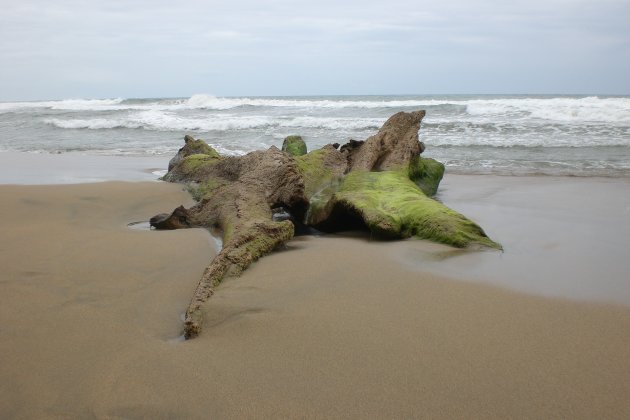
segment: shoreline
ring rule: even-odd
[[[93,155],[77,153],[48,154],[44,153],[0,152],[0,185],[47,185],[80,184],[113,181],[156,181],[165,173],[170,157],[160,156],[123,156]]]
[[[31,152],[0,151],[0,185],[48,185],[71,184],[116,181],[156,181],[165,174],[172,155],[139,156],[131,155],[107,155],[87,154],[79,152],[70,152],[54,154],[49,153]],[[445,176],[464,177],[532,178],[563,179],[607,179],[630,180],[630,173],[618,172],[609,176],[600,172],[589,174],[508,173],[483,173],[479,172],[471,173],[454,168],[447,168]],[[37,166],[37,171],[23,171],[30,166]],[[433,157],[429,153],[426,157]]]
[[[411,268],[451,277],[458,280],[489,284],[529,294],[615,304],[630,305],[630,285],[625,279],[625,273],[630,272],[630,261],[622,255],[630,246],[630,229],[630,198],[622,193],[630,189],[630,177],[478,174],[463,174],[446,172],[435,198],[479,223],[490,237],[495,238],[507,248],[503,253],[483,252],[468,252],[429,242],[412,240],[393,247],[399,255],[391,251],[391,257]],[[53,155],[36,153],[0,152],[0,185],[33,186],[79,185],[83,184],[121,182],[161,182],[159,177],[168,165],[167,157],[102,156],[71,153]],[[571,282],[543,281],[531,282],[524,274],[531,275],[532,267],[526,267],[528,258],[534,258],[546,265],[533,268],[539,274],[549,271],[557,278],[563,275],[581,283],[580,289],[573,290]],[[563,220],[566,216],[572,217],[580,231],[569,237],[575,229]],[[28,165],[38,167],[36,172],[23,171]],[[582,198],[580,188],[589,195],[588,200]],[[526,193],[539,202],[533,204]],[[165,207],[161,212],[170,212],[172,208]],[[588,250],[591,244],[597,244],[597,248]]]
[[[3,231],[0,260],[3,269],[0,302],[0,416],[23,418],[76,417],[224,418],[267,417],[495,418],[520,417],[622,418],[629,410],[630,306],[626,304],[571,300],[561,293],[542,298],[529,290],[513,291],[495,280],[529,269],[548,270],[553,281],[579,279],[581,265],[595,260],[600,282],[606,279],[609,267],[623,272],[628,262],[614,253],[629,249],[615,240],[602,243],[614,233],[623,241],[630,240],[625,212],[598,214],[601,197],[621,197],[628,181],[542,179],[475,177],[448,174],[438,197],[479,223],[507,248],[504,253],[462,251],[421,241],[376,242],[337,235],[295,237],[285,249],[262,258],[237,278],[226,279],[209,302],[204,333],[193,341],[177,341],[183,325],[180,316],[214,251],[212,239],[206,230],[146,231],[129,229],[127,225],[193,202],[181,185],[156,182],[107,182],[66,185],[0,185],[0,227]],[[574,207],[581,204],[579,211],[567,214],[566,206]],[[566,261],[577,261],[577,267],[566,269]],[[590,191],[588,202],[582,199],[584,189]]]

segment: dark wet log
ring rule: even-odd
[[[190,227],[189,216],[189,212],[183,206],[179,206],[170,214],[166,213],[160,214],[155,216],[150,219],[150,226],[156,229],[161,230],[170,230],[186,228]]]

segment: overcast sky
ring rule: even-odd
[[[498,93],[575,93],[630,94],[630,0],[488,0],[423,0],[323,0],[297,1],[232,0],[228,1],[162,0],[91,1],[87,0],[0,0],[0,101],[72,98],[186,97],[199,92],[221,96],[254,95]]]

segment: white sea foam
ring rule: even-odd
[[[222,131],[235,130],[251,128],[262,128],[273,124],[269,118],[261,117],[237,118],[208,118],[204,119],[198,118],[189,118],[172,115],[158,111],[146,111],[123,118],[109,119],[98,118],[90,119],[71,119],[49,118],[43,121],[58,128],[73,129],[88,129],[93,130],[123,128],[135,129],[140,128],[159,131],[211,131],[215,130]]]
[[[328,108],[332,109],[341,108],[388,108],[413,107],[439,105],[457,103],[457,101],[431,100],[384,100],[380,99],[368,100],[324,99],[297,99],[265,98],[224,98],[201,94],[196,94],[180,105],[192,108],[199,108],[223,110],[244,106],[261,107],[275,107],[286,108],[290,107],[299,108]]]
[[[259,98],[237,97],[219,97],[203,94],[196,94],[187,99],[165,99],[145,100],[141,102],[121,99],[95,99],[91,100],[77,99],[71,99],[56,101],[22,102],[10,102],[0,103],[0,112],[8,112],[24,108],[45,108],[59,110],[109,111],[124,110],[167,110],[174,111],[190,109],[225,110],[242,107],[291,108],[321,109],[363,108],[367,109],[382,108],[394,108],[423,107],[443,105],[465,105],[465,101],[424,99],[387,100],[379,99],[366,100],[342,99],[337,98],[325,99]]]
[[[270,127],[339,129],[353,129],[357,130],[376,129],[384,123],[385,119],[381,118],[344,118],[322,117],[291,117],[256,115],[241,116],[225,115],[211,115],[203,117],[185,117],[172,112],[166,112],[155,110],[150,110],[130,114],[124,117],[114,118],[74,119],[48,118],[44,120],[47,124],[60,128],[69,129],[88,129],[95,130],[104,129],[127,128],[133,129],[140,128],[161,131],[223,131],[257,129],[262,129]]]
[[[570,126],[557,124],[548,126],[506,125],[479,126],[462,124],[461,125],[444,129],[444,125],[436,125],[426,126],[419,132],[421,140],[428,144],[438,146],[457,146],[461,147],[474,146],[513,147],[607,147],[612,146],[630,148],[630,133],[623,127],[618,128],[606,126]]]
[[[260,108],[263,114],[273,113],[275,108],[279,108],[278,113],[283,113],[282,108],[310,112],[352,108],[369,110],[378,108],[393,109],[444,107],[457,107],[465,110],[464,114],[458,113],[458,118],[473,121],[497,122],[501,119],[535,119],[568,123],[591,122],[621,124],[630,124],[630,97],[611,98],[587,97],[582,98],[570,97],[544,98],[520,98],[458,99],[454,97],[439,99],[394,99],[381,97],[353,99],[348,97],[324,98],[226,98],[202,94],[198,94],[186,99],[161,99],[136,101],[119,99],[103,99],[95,100],[73,99],[58,101],[0,103],[0,113],[32,108],[43,108],[55,110],[88,111],[145,111],[182,112],[188,110],[224,111],[241,107]],[[427,118],[443,116],[445,111],[429,112]],[[239,123],[232,121],[228,127],[238,128]],[[336,122],[331,121],[330,126],[323,125],[322,128],[332,128]],[[452,118],[452,111],[446,112],[447,118]],[[260,120],[254,127],[260,127]]]
[[[321,128],[334,130],[343,129],[357,130],[374,129],[381,127],[386,120],[385,118],[351,118],[347,117],[343,118],[325,117],[297,117],[284,120],[279,123],[279,126],[283,127],[302,128]]]
[[[288,117],[280,115],[213,115],[194,117],[167,111],[150,110],[130,113],[116,118],[71,119],[49,118],[44,120],[47,124],[64,129],[78,129],[103,130],[123,128],[165,132],[184,132],[189,131],[200,132],[225,133],[245,131],[263,133],[274,138],[283,138],[289,132],[320,135],[331,141],[333,135],[342,135],[334,141],[343,141],[354,135],[365,137],[371,132],[375,132],[385,122],[386,118],[314,117]],[[434,146],[553,147],[630,146],[630,134],[626,128],[606,125],[598,125],[590,127],[574,124],[544,124],[535,121],[519,119],[492,123],[442,119],[438,122],[428,119],[420,133],[421,139]],[[248,151],[260,147],[260,144],[252,144]],[[242,139],[241,146],[248,142]]]
[[[507,99],[477,100],[466,101],[467,113],[476,116],[483,116],[489,118],[504,117],[517,118],[532,118],[549,121],[568,122],[597,122],[620,123],[630,123],[630,98],[609,98],[587,97],[585,98],[529,98]]]
[[[121,119],[106,119],[102,118],[86,119],[68,119],[51,118],[43,120],[45,123],[59,128],[70,129],[90,129],[94,130],[103,129],[128,128],[140,128],[144,125],[140,122]]]
[[[100,107],[110,107],[115,106],[121,103],[124,99],[119,98],[115,99],[102,99],[98,100],[70,99],[57,102],[50,103],[50,107],[53,109],[64,110],[88,110],[97,109]]]
[[[131,124],[141,123],[144,128],[162,131],[223,131],[266,128],[277,124],[276,120],[270,116],[224,116],[210,115],[196,118],[183,116],[170,112],[163,112],[155,110],[146,111],[130,116]]]
[[[14,102],[0,102],[0,113],[5,112],[11,112],[17,110],[24,109],[45,108],[59,110],[89,110],[112,109],[118,109],[117,105],[121,103],[124,99],[119,98],[115,99],[70,99],[55,101]]]
[[[627,174],[630,167],[630,97],[473,97],[453,96],[414,97],[410,96],[221,98],[208,95],[194,95],[190,98],[170,99],[106,99],[0,103],[0,150],[52,153],[79,152],[91,154],[145,156],[151,155],[172,156],[181,145],[182,135],[189,133],[204,139],[222,154],[237,155],[282,144],[282,139],[289,134],[302,134],[311,150],[333,142],[343,143],[350,138],[361,140],[376,132],[389,116],[396,112],[417,109],[428,110],[419,134],[427,146],[427,153],[446,162],[449,166],[499,172],[537,171],[544,167],[557,168],[563,165],[574,168],[562,173],[596,173]]]
[[[518,117],[537,118],[550,121],[569,122],[609,122],[630,123],[630,98],[603,98],[595,97],[575,98],[571,97],[549,98],[525,98],[479,99],[464,100],[454,99],[422,99],[388,100],[376,99],[372,100],[320,99],[238,98],[219,98],[207,95],[195,95],[186,101],[172,107],[184,107],[223,110],[242,106],[315,109],[320,108],[326,109],[359,108],[371,109],[376,108],[403,108],[412,107],[417,108],[448,105],[465,107],[467,114],[474,116],[484,116],[489,118],[504,117]]]
[[[254,150],[259,149],[264,149],[270,146],[264,147],[259,147],[257,148],[252,146],[244,148],[243,146],[247,146],[242,144],[238,145],[234,145],[231,147],[224,147],[224,145],[218,143],[214,143],[210,142],[209,145],[215,149],[219,153],[222,155],[237,156],[243,155]]]

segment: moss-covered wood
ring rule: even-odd
[[[301,136],[296,135],[292,135],[285,138],[283,142],[282,148],[281,150],[288,153],[293,156],[301,156],[307,154],[307,147],[304,141]]]
[[[376,238],[399,239],[414,237],[425,239],[458,247],[466,247],[473,244],[477,244],[500,249],[500,245],[489,239],[479,226],[462,215],[439,202],[426,196],[421,189],[410,180],[404,171],[387,171],[379,172],[353,171],[345,177],[328,205],[332,213],[346,213],[346,218],[359,218]]]
[[[443,164],[431,158],[422,158],[420,157],[411,161],[408,167],[408,177],[428,196],[432,196],[436,194],[441,180],[445,172],[445,168]]]
[[[331,145],[327,145],[322,148],[301,156],[296,156],[295,160],[297,164],[304,181],[306,195],[309,199],[315,194],[323,189],[328,187],[345,173],[347,165],[347,160],[338,150]]]
[[[171,227],[203,226],[222,233],[223,247],[204,272],[186,313],[185,336],[192,339],[202,328],[201,307],[224,277],[239,274],[251,263],[292,238],[296,227],[303,224],[327,231],[339,231],[358,228],[370,230],[375,238],[389,239],[415,237],[461,247],[477,244],[493,248],[501,246],[488,238],[480,227],[460,214],[427,196],[435,194],[444,171],[444,166],[435,160],[419,157],[425,146],[418,141],[418,130],[425,111],[408,113],[401,112],[391,117],[376,134],[363,141],[352,140],[343,146],[331,145],[307,153],[296,138],[297,150],[289,150],[289,144],[295,143],[288,138],[282,151],[274,147],[264,151],[255,151],[239,157],[221,156],[205,142],[186,136],[185,145],[171,161],[165,180],[185,183],[198,203],[189,209],[179,208],[171,215],[163,214],[153,219],[162,226]],[[274,221],[273,213],[290,214],[290,220]]]
[[[184,140],[185,144],[171,160],[170,160],[168,168],[169,173],[183,161],[187,157],[193,155],[205,155],[214,158],[219,158],[220,156],[218,152],[201,139],[195,139],[189,135],[185,135]],[[177,181],[175,178],[170,181]]]

